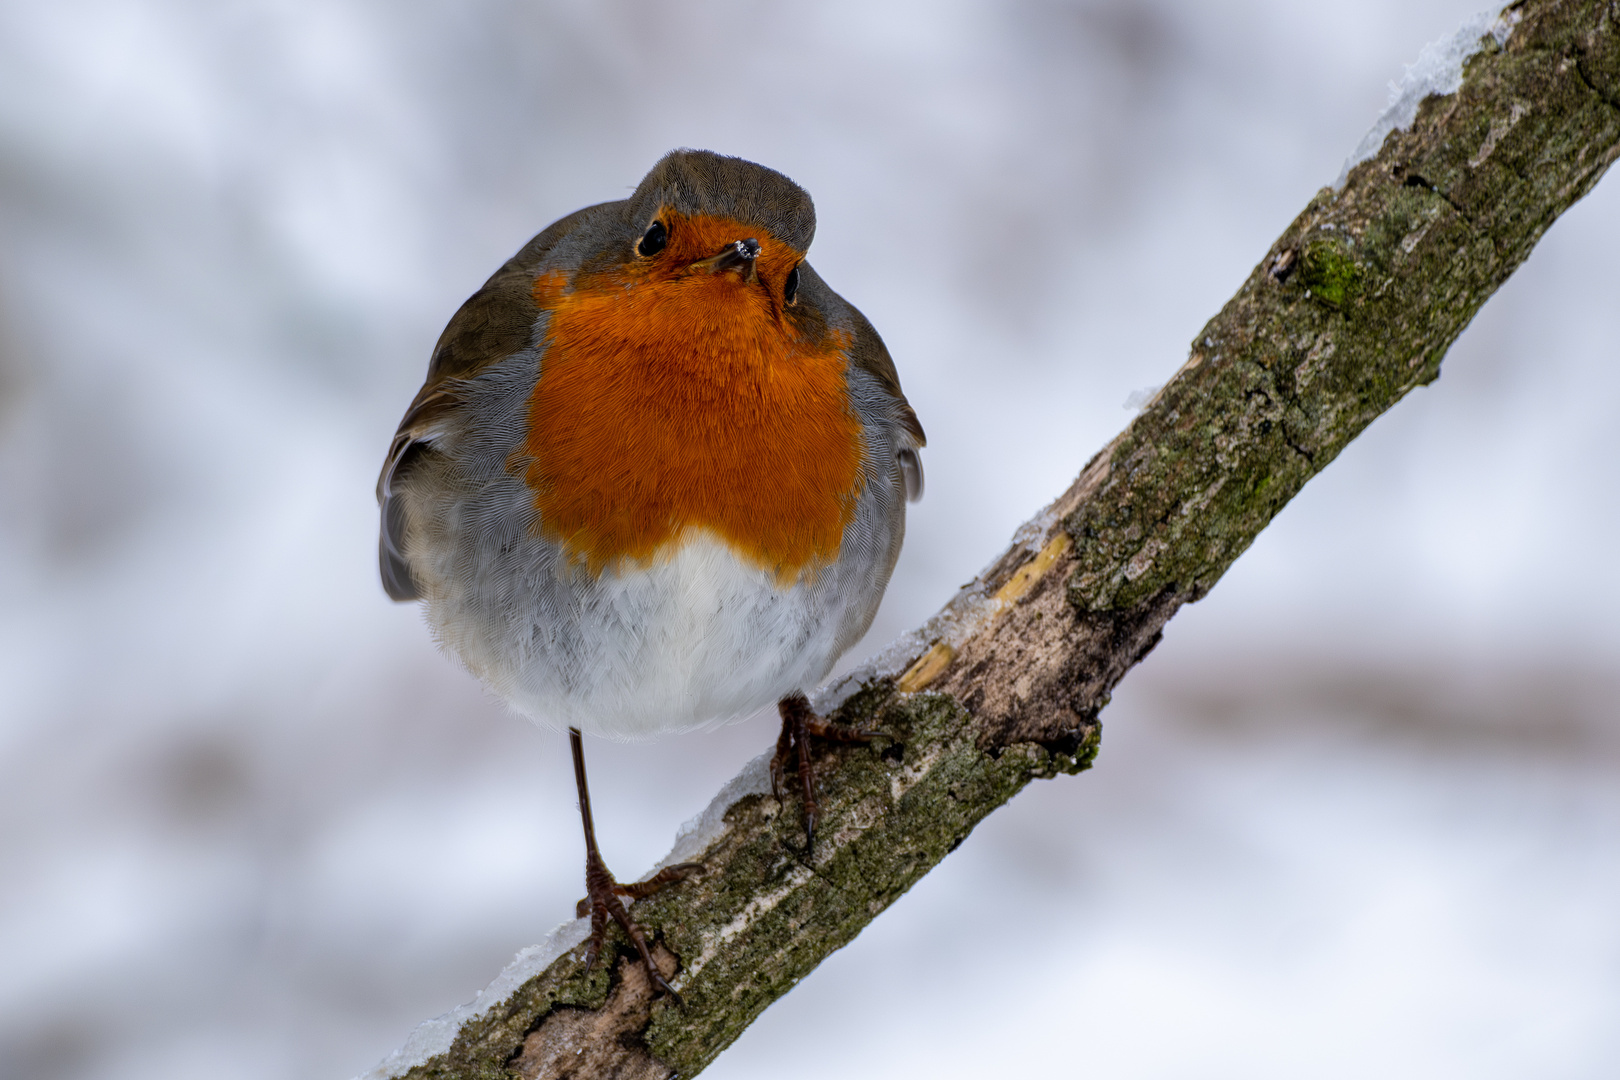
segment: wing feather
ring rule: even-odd
[[[564,237],[596,216],[612,216],[624,206],[622,201],[588,207],[562,218],[535,236],[462,305],[440,336],[430,362],[426,381],[401,420],[379,475],[376,492],[380,507],[379,566],[384,589],[394,601],[419,600],[421,593],[412,576],[404,548],[408,521],[402,494],[396,490],[414,462],[444,431],[453,426],[463,403],[459,388],[483,370],[531,344],[537,313],[532,294],[533,281],[543,261]]]

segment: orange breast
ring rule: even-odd
[[[735,273],[641,273],[626,267],[570,282],[558,271],[536,279],[534,300],[551,313],[538,381],[530,401],[524,478],[533,491],[544,535],[561,543],[594,572],[626,561],[649,561],[692,529],[709,529],[738,554],[787,582],[836,558],[859,493],[864,441],[844,383],[846,334],[825,334],[817,341],[801,340],[773,297],[799,255],[763,238],[758,272],[769,288],[742,282]],[[711,249],[748,234],[722,222]],[[689,226],[671,236],[702,245],[706,239]]]

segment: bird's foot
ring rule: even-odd
[[[630,917],[620,897],[639,899],[649,896],[681,881],[704,868],[701,863],[682,863],[665,867],[647,881],[619,884],[600,858],[593,853],[587,855],[586,874],[587,895],[576,904],[576,917],[591,916],[591,925],[586,962],[587,972],[594,966],[604,943],[610,918],[620,926],[637,950],[646,968],[650,982],[656,990],[668,994],[677,1005],[681,1004],[681,998],[660,973],[651,956],[644,931]]]
[[[807,855],[813,843],[814,832],[819,810],[814,771],[809,751],[809,738],[848,743],[867,743],[882,733],[830,722],[816,715],[804,694],[796,693],[784,698],[778,703],[783,726],[770,766],[773,793],[780,803],[782,796],[782,783],[790,759],[796,764],[802,795]]]

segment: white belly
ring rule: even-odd
[[[701,531],[652,565],[590,579],[547,558],[537,581],[472,582],[472,595],[455,588],[429,590],[429,617],[442,641],[511,706],[538,722],[625,740],[716,725],[744,717],[794,691],[819,683],[870,616],[864,596],[855,612],[840,596],[838,568],[830,568],[814,582],[781,587],[772,573],[746,564],[710,534]],[[476,598],[498,591],[508,598],[498,617]]]

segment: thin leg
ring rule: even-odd
[[[830,722],[816,715],[803,693],[793,693],[779,701],[782,728],[770,767],[773,792],[779,802],[782,796],[782,782],[789,760],[794,761],[799,775],[808,852],[813,843],[815,826],[819,815],[819,805],[809,744],[810,737],[848,743],[866,743],[881,733]]]
[[[701,869],[701,864],[687,863],[667,867],[647,881],[625,885],[617,883],[601,858],[594,833],[585,768],[581,732],[576,728],[570,728],[569,733],[586,849],[585,874],[588,895],[577,904],[577,916],[590,915],[592,921],[586,965],[587,970],[594,966],[604,942],[610,917],[620,925],[638,951],[646,967],[651,984],[671,997],[679,1005],[680,997],[661,975],[653,961],[643,931],[632,921],[619,897],[643,898],[683,879],[694,871]]]

